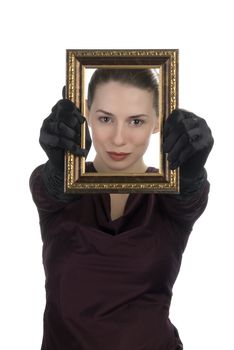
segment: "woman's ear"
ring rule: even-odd
[[[157,127],[159,126],[155,127],[152,133],[154,134],[159,132],[159,127]]]

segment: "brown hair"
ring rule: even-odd
[[[96,88],[100,84],[105,83],[111,81],[117,81],[126,84],[128,84],[153,92],[153,103],[157,117],[159,108],[158,104],[159,98],[159,94],[158,79],[156,73],[151,69],[117,69],[99,68],[101,69],[96,69],[91,78],[88,88],[88,109],[90,109],[94,98]]]

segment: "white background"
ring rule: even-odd
[[[31,199],[28,184],[29,175],[36,166],[47,160],[38,143],[39,131],[43,119],[49,115],[52,106],[61,98],[61,89],[65,82],[65,49],[151,49],[179,48],[180,52],[180,107],[190,110],[206,119],[214,134],[215,144],[207,165],[211,187],[209,206],[195,225],[185,252],[180,273],[175,285],[170,317],[178,329],[186,350],[234,350],[233,327],[233,298],[234,294],[233,277],[233,184],[233,84],[234,80],[233,67],[233,12],[230,1],[146,1],[142,2],[120,1],[111,3],[107,1],[46,1],[9,1],[0,7],[1,62],[0,66],[1,128],[1,199],[0,294],[0,348],[4,350],[22,349],[27,350],[40,349],[42,334],[42,319],[45,301],[44,286],[44,274],[41,256],[41,241],[37,211]]]

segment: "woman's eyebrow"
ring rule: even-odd
[[[137,115],[129,116],[129,118],[133,118],[144,117],[148,117],[148,115],[146,114],[139,114]]]
[[[110,116],[114,116],[115,115],[111,113],[101,109],[97,109],[99,110],[96,110],[96,112],[101,112]],[[129,118],[134,118],[146,116],[145,117],[149,116],[146,114],[139,114],[135,115],[129,116]]]
[[[113,116],[115,115],[111,113],[101,109],[97,109],[99,110],[96,110],[96,112],[101,112],[108,115]]]

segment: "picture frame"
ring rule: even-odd
[[[106,50],[67,49],[66,52],[66,98],[74,102],[85,117],[85,81],[91,69],[106,68],[119,69],[146,68],[158,70],[159,78],[159,145],[158,143],[159,161],[157,172],[135,173],[112,173],[86,172],[86,158],[73,155],[70,151],[65,152],[64,173],[64,191],[67,193],[96,193],[100,192],[119,193],[164,193],[179,194],[179,169],[171,170],[168,163],[166,156],[163,152],[163,129],[166,119],[173,110],[178,107],[178,69],[179,49],[173,49],[125,50],[127,49],[119,50],[112,49]],[[85,139],[87,124],[86,122],[81,125],[81,147],[85,148]]]

